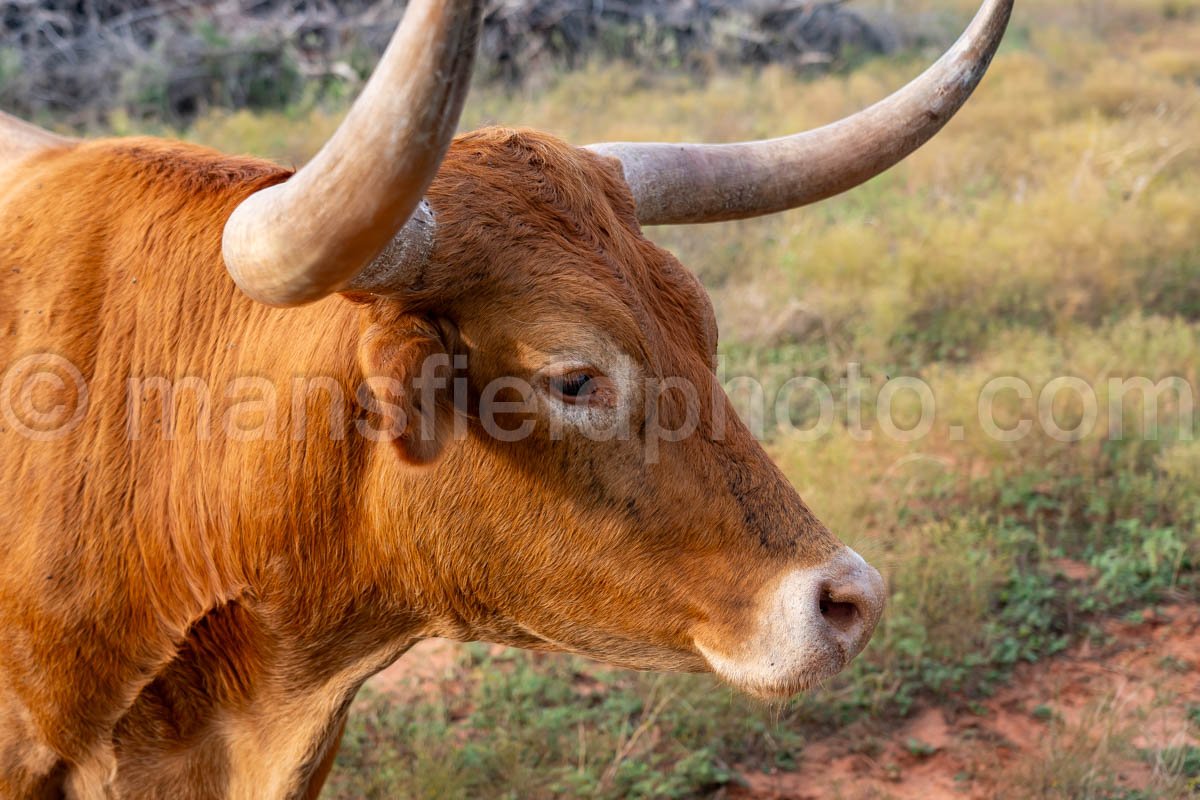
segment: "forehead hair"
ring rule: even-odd
[[[447,290],[460,301],[498,301],[551,312],[580,313],[609,329],[623,317],[636,327],[640,344],[671,363],[677,353],[712,355],[716,334],[711,305],[699,281],[670,254],[645,238],[637,221],[634,201],[617,162],[539,131],[487,128],[460,136],[452,146],[428,195],[437,213],[439,243],[430,269],[440,278],[429,283],[444,302]]]

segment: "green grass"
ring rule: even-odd
[[[539,659],[516,651],[495,659],[479,648],[471,650],[469,673],[477,677],[465,695],[448,684],[444,695],[410,707],[373,694],[359,700],[363,708],[351,718],[331,793],[350,797],[558,797],[562,795],[621,798],[682,797],[729,782],[734,774],[725,758],[766,751],[781,765],[791,764],[800,741],[786,732],[776,739],[757,715],[746,717],[729,691],[719,690],[717,703],[708,680],[598,671],[563,658]]]

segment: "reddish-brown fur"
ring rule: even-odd
[[[53,353],[74,364],[88,383],[90,405],[82,424],[63,439],[35,441],[0,425],[0,797],[58,793],[147,797],[300,796],[320,788],[351,697],[363,681],[422,637],[437,635],[575,652],[638,668],[705,670],[692,639],[735,639],[748,625],[755,594],[785,568],[821,563],[839,545],[805,507],[714,387],[715,322],[707,297],[693,275],[642,236],[618,164],[534,132],[488,129],[458,138],[428,195],[439,219],[436,252],[409,292],[395,299],[335,296],[301,309],[275,310],[245,299],[226,274],[221,257],[222,223],[243,198],[289,174],[268,163],[147,139],[88,142],[37,154],[0,176],[0,372],[26,355]],[[572,435],[553,442],[542,424],[523,442],[496,442],[470,417],[458,441],[444,433],[455,420],[444,397],[437,410],[443,434],[437,442],[373,442],[353,433],[356,418],[375,423],[384,412],[359,408],[329,434],[330,395],[316,390],[295,410],[286,389],[297,376],[327,379],[351,398],[365,375],[410,381],[421,358],[436,351],[469,355],[468,404],[496,376],[534,377],[537,353],[624,351],[645,376],[679,376],[702,388],[700,433],[662,447],[657,464],[646,461],[641,438],[594,443]],[[226,434],[220,421],[232,409],[249,429],[270,415],[223,396],[228,382],[252,375],[280,388],[276,435],[243,442]],[[129,398],[129,378],[196,378],[213,387],[212,409],[181,388],[172,437],[165,437],[162,389],[147,383]],[[667,400],[656,411],[669,423],[684,411]],[[292,435],[301,409],[309,428]]]

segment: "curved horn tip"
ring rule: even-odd
[[[412,216],[439,167],[458,124],[474,64],[485,0],[411,0],[379,64],[340,126],[313,159],[287,181],[255,192],[238,206],[226,222],[222,247],[229,273],[246,294],[263,303],[288,306],[312,301],[344,288],[385,249]]]
[[[590,149],[621,161],[643,225],[698,223],[741,219],[774,213],[816,202],[852,188],[887,170],[932,138],[964,103],[982,79],[1000,43],[1011,16],[1014,0],[985,0],[965,32],[939,60],[913,81],[886,99],[850,117],[815,130],[768,140],[727,144],[679,144],[618,142],[590,145]]]

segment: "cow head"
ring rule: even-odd
[[[713,670],[737,686],[762,695],[790,694],[840,670],[867,643],[883,607],[881,576],[819,523],[733,412],[714,375],[717,329],[711,305],[696,277],[642,235],[641,224],[706,222],[768,213],[826,198],[887,169],[937,132],[974,89],[1003,34],[1012,0],[989,0],[961,41],[920,79],[876,106],[826,129],[770,141],[730,145],[609,144],[580,149],[539,133],[490,128],[449,141],[474,47],[480,3],[415,2],[376,74],[338,133],[315,159],[290,180],[252,195],[235,212],[225,228],[225,258],[234,280],[251,296],[276,305],[299,304],[340,290],[363,304],[364,325],[359,356],[364,374],[388,379],[399,391],[381,392],[377,411],[397,435],[376,458],[377,527],[406,531],[408,567],[425,573],[423,602],[439,633],[529,647],[570,650],[634,668]],[[399,496],[424,480],[419,507]]]

